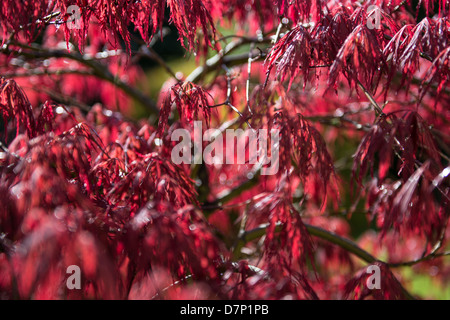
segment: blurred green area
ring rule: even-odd
[[[436,278],[433,274],[434,267],[430,268],[430,274],[425,274],[414,272],[412,268],[403,267],[401,274],[404,279],[405,287],[414,295],[416,295],[424,299],[443,300],[450,300],[450,285],[448,285],[449,280],[447,278],[447,283],[443,282],[441,278]],[[444,257],[445,264],[448,265],[450,262],[450,257]]]

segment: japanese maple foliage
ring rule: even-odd
[[[418,296],[406,274],[429,274],[448,286],[450,270],[448,246],[450,205],[450,1],[350,0],[217,0],[3,0],[0,5],[0,299],[407,299],[436,297],[433,292]],[[280,139],[268,138],[267,157],[277,155],[277,172],[267,175],[251,162],[250,142],[244,137],[220,141],[224,152],[244,144],[246,160],[233,156],[234,163],[175,163],[172,158],[177,142],[170,138],[177,129],[187,130],[194,140],[194,121],[201,121],[202,134],[213,127],[224,133],[230,129],[246,129],[252,132],[278,132]],[[176,72],[154,45],[165,46],[168,32],[177,32],[178,45],[187,52],[181,59],[195,55],[197,68],[187,75]],[[155,60],[169,76],[155,99],[145,85],[157,81],[152,69],[144,70],[143,58]],[[81,290],[66,286],[68,266],[81,267]],[[378,288],[369,285],[373,278],[370,270],[379,270]],[[137,120],[134,111],[138,104],[145,117]]]

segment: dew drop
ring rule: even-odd
[[[57,107],[55,111],[57,114],[63,114],[65,111],[63,107]]]
[[[336,117],[342,117],[344,114],[343,110],[340,108],[339,108],[335,110],[334,115]]]

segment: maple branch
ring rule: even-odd
[[[448,256],[450,256],[450,251],[445,251],[447,252],[436,253],[427,255],[424,257],[414,260],[405,262],[395,263],[389,263],[388,266],[392,268],[403,267],[408,266],[412,266],[421,262],[432,260],[436,258]]]
[[[90,112],[91,108],[90,106],[82,102],[77,99],[70,96],[58,93],[54,91],[43,88],[40,88],[36,86],[34,87],[30,87],[30,89],[39,92],[43,93],[47,95],[55,101],[69,106],[75,106],[86,112]],[[25,88],[27,87],[22,87]]]
[[[252,178],[247,180],[243,183],[235,188],[226,190],[219,194],[217,199],[207,205],[217,205],[221,206],[225,203],[231,200],[245,191],[252,188],[253,187],[258,184],[259,179],[260,175],[259,171],[254,174]]]
[[[311,235],[321,238],[339,246],[347,251],[352,253],[364,261],[368,263],[373,263],[379,260],[350,240],[342,237],[332,232],[326,230],[319,227],[304,223],[305,227]],[[268,224],[263,224],[251,230],[246,231],[241,234],[235,247],[233,251],[235,256],[239,254],[243,246],[247,243],[260,238],[265,235],[268,227],[271,224],[267,223]],[[280,222],[275,228],[275,232],[280,232],[283,226]]]
[[[343,122],[353,125],[356,130],[361,131],[368,131],[373,127],[367,124],[362,124],[358,122],[347,117],[348,116],[357,114],[371,110],[370,106],[366,107],[368,108],[363,108],[356,111],[350,111],[344,112],[339,115],[331,115],[309,116],[304,116],[304,118],[310,121],[332,126],[339,128],[343,128]]]
[[[154,101],[142,92],[134,87],[129,85],[121,80],[110,72],[107,67],[88,57],[79,53],[71,53],[64,50],[54,49],[46,49],[32,45],[26,45],[18,43],[13,44],[25,49],[29,49],[27,51],[21,50],[13,50],[6,46],[0,48],[1,53],[18,55],[34,59],[62,58],[66,58],[80,63],[88,67],[92,70],[92,75],[111,83],[145,107],[150,113],[158,114],[159,110]]]
[[[374,263],[378,261],[383,263],[389,266],[389,265],[378,259],[352,241],[319,227],[304,223],[308,233],[312,235],[332,243],[353,254],[362,260],[368,263]],[[244,245],[249,242],[260,238],[266,234],[267,228],[271,225],[268,223],[259,226],[251,230],[245,232],[240,235],[238,242],[233,251],[233,256],[236,257]],[[409,300],[415,300],[415,298],[404,288],[400,282],[396,279],[402,290],[404,295]],[[275,232],[280,232],[282,227],[282,223],[278,223],[275,228]]]

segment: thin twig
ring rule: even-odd
[[[241,47],[250,43],[270,43],[271,39],[266,37],[259,42],[257,38],[240,38],[237,40],[231,42],[222,50],[217,54],[206,61],[204,65],[197,68],[185,79],[188,81],[195,83],[199,82],[202,79],[210,72],[216,70],[220,65],[225,64],[228,66],[230,66],[242,64],[248,61],[248,54],[244,53],[239,55],[229,56],[229,54]],[[253,56],[256,57],[257,53]],[[263,58],[262,54],[260,58]]]
[[[227,79],[227,89],[226,100],[225,102],[209,106],[207,107],[212,108],[214,108],[225,105],[229,106],[232,110],[236,112],[247,124],[249,128],[253,128],[249,122],[248,123],[249,117],[244,117],[244,115],[231,103],[232,83],[231,85],[232,80],[231,71],[224,63],[221,67],[225,70]]]
[[[155,61],[163,67],[167,73],[169,73],[172,77],[178,81],[180,81],[177,76],[176,74],[164,60],[152,47],[142,46],[137,54],[142,56],[147,57]]]
[[[255,43],[252,43],[248,54],[248,63],[247,72],[246,91],[246,104],[250,115],[253,115],[253,113],[250,106],[250,82],[251,76],[252,62],[257,61],[263,54],[262,50],[259,48],[256,49],[260,50],[260,55],[256,57],[253,57],[252,54],[253,48],[254,50]]]
[[[43,76],[48,75],[46,76],[57,75],[55,76],[64,75],[69,75],[71,74],[76,75],[93,76],[93,72],[89,70],[81,70],[77,69],[73,70],[69,69],[59,69],[55,70],[41,69],[31,69],[33,70],[28,70],[24,72],[3,73],[3,77],[6,78],[19,78],[37,76]]]
[[[355,79],[357,80],[358,87],[359,86],[371,103],[375,109],[378,114],[379,115],[383,115],[384,113],[382,109],[378,104],[372,95],[363,85],[359,79]]]

